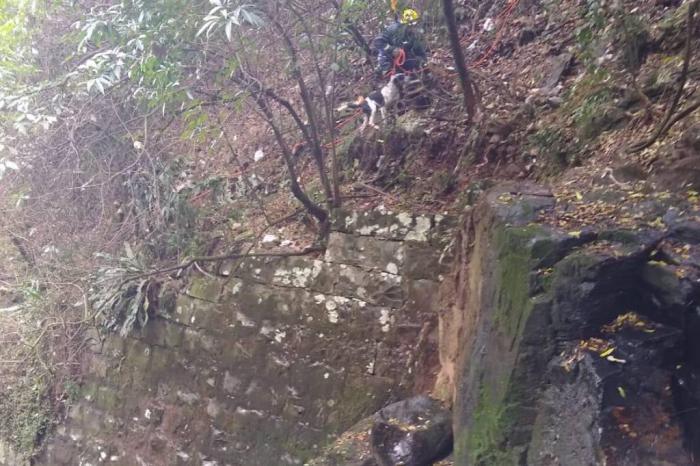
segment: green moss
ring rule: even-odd
[[[662,32],[665,39],[671,36],[675,36],[684,35],[685,32],[689,6],[690,6],[691,2],[684,2],[682,5],[675,9],[671,9],[660,22],[658,26]]]
[[[576,150],[574,145],[569,141],[568,137],[563,130],[552,126],[543,128],[539,130],[528,138],[528,146],[539,154],[545,162],[543,169],[544,175],[554,175],[559,173],[564,169],[575,162],[578,151]]]
[[[638,235],[634,231],[624,230],[611,230],[600,233],[599,240],[605,240],[626,245],[638,245],[639,240]]]
[[[151,348],[137,340],[132,340],[129,348],[128,348],[126,361],[129,367],[135,372],[143,372],[147,371],[150,362]]]
[[[605,131],[611,129],[625,118],[625,113],[614,105],[614,100],[618,95],[618,91],[610,85],[610,75],[604,68],[592,67],[572,88],[566,97],[566,101],[561,110],[572,117],[577,128],[579,137],[585,141],[593,140]],[[579,160],[571,160],[568,164],[576,164]]]
[[[643,281],[647,283],[650,288],[654,289],[654,294],[661,302],[664,306],[671,306],[675,304],[683,304],[678,301],[678,296],[682,296],[680,289],[683,284],[672,268],[660,262],[649,262],[642,267],[641,274]]]
[[[164,327],[163,332],[163,336],[164,342],[166,346],[171,348],[178,347],[181,345],[184,338],[183,334],[183,330],[180,326],[173,324],[168,323]]]
[[[43,377],[26,376],[10,387],[5,387],[0,397],[0,436],[8,440],[18,455],[25,458],[30,458],[34,453],[51,420],[51,408],[47,395],[48,387]]]
[[[382,407],[387,396],[387,385],[382,383],[373,384],[366,380],[360,377],[348,377],[347,381],[327,424],[329,432],[338,432],[343,431],[363,417],[376,411]]]
[[[106,386],[101,386],[97,391],[94,402],[96,406],[103,409],[108,412],[115,410],[120,406],[122,401],[119,396],[118,392],[114,389]]]
[[[305,463],[313,458],[318,454],[318,450],[313,445],[309,445],[299,442],[296,439],[292,438],[288,441],[283,443],[283,451],[288,453],[294,458],[302,460]]]
[[[218,302],[221,291],[221,283],[208,277],[198,277],[193,279],[188,291],[188,294],[192,297],[212,302]]]
[[[498,293],[496,297],[494,313],[494,322],[500,330],[514,341],[518,338],[533,306],[530,296],[530,276],[533,260],[533,245],[537,243],[534,239],[541,236],[543,232],[542,228],[536,225],[515,228],[509,227],[497,229],[494,233],[494,245],[496,253],[496,288]],[[455,448],[457,461],[461,464],[480,464],[492,466],[513,464],[510,453],[504,447],[512,421],[506,401],[509,376],[505,375],[495,382],[483,381],[479,389],[479,397],[472,417],[473,423],[465,432],[461,438],[457,438]]]
[[[500,369],[496,367],[483,375],[478,392],[478,399],[470,416],[472,422],[455,441],[456,464],[499,466],[514,465],[518,463],[519,450],[510,444],[510,439],[527,411],[520,407],[529,396],[529,385],[524,378],[513,373],[509,365],[505,363]],[[557,243],[548,239],[547,232],[538,224],[522,227],[501,227],[493,231],[493,246],[496,256],[493,266],[496,273],[495,281],[496,299],[494,303],[494,322],[504,343],[510,342],[516,353],[525,326],[535,306],[535,301],[532,297],[532,279],[533,267],[544,257],[551,255]]]
[[[558,263],[554,268],[553,287],[556,287],[561,280],[567,281],[572,279],[572,277],[584,277],[589,269],[600,262],[599,259],[583,251],[579,251],[571,254]]]
[[[498,253],[497,268],[499,293],[497,297],[495,319],[498,326],[509,336],[515,337],[520,333],[522,324],[527,318],[532,308],[532,304],[530,300],[530,274],[532,266],[532,255],[533,239],[542,233],[542,228],[536,225],[517,228],[505,228],[498,231],[496,235],[496,245]]]
[[[492,387],[482,386],[480,390],[478,403],[473,416],[474,424],[461,439],[456,440],[461,444],[456,447],[457,455],[456,460],[462,464],[467,463],[473,465],[496,466],[516,464],[511,454],[503,448],[507,440],[506,436],[515,421],[509,416],[508,406],[503,400],[505,396],[505,383],[501,382]]]

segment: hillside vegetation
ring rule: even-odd
[[[178,277],[219,274],[222,261],[252,254],[302,255],[325,248],[330,219],[336,208],[363,209],[379,206],[428,214],[458,213],[498,180],[529,179],[551,187],[559,202],[557,216],[545,220],[579,235],[589,226],[604,223],[632,228],[663,222],[650,210],[627,210],[624,200],[588,202],[583,198],[597,186],[612,186],[631,200],[659,197],[696,208],[700,202],[700,73],[698,0],[488,0],[456,0],[452,10],[468,71],[465,77],[479,101],[477,114],[468,115],[441,2],[389,2],[377,0],[264,0],[247,3],[232,0],[0,1],[0,336],[0,371],[5,389],[0,396],[0,435],[25,457],[32,456],[69,408],[80,384],[86,347],[110,331],[125,335],[145,325]],[[418,9],[429,50],[429,74],[380,129],[359,133],[359,113],[336,111],[339,105],[386,83],[386,76],[376,77],[372,40],[404,6]]]

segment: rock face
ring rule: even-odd
[[[299,465],[319,455],[323,446],[362,418],[395,401],[432,384],[436,370],[436,340],[434,300],[444,268],[439,259],[449,228],[449,220],[438,216],[417,216],[374,211],[338,215],[325,258],[303,257],[252,259],[222,267],[228,278],[195,277],[169,308],[162,308],[138,335],[125,339],[110,335],[89,359],[86,379],[65,423],[57,428],[38,464],[63,465],[91,464],[140,465]]]
[[[420,396],[389,405],[376,414],[370,435],[371,447],[375,460],[379,466],[392,466],[396,465],[415,466],[428,466],[450,453],[452,449],[452,435],[451,416],[439,403],[425,396]]]
[[[531,184],[505,184],[487,190],[475,206],[468,208],[453,237],[449,218],[377,212],[337,214],[325,256],[253,259],[220,267],[225,278],[196,278],[137,335],[125,340],[110,336],[89,360],[88,376],[65,424],[56,429],[39,464],[198,465],[429,466],[449,452],[454,437],[454,464],[494,466],[694,465],[700,457],[700,230],[699,203],[670,206],[640,196],[658,218],[645,229],[625,230],[596,226],[566,233],[545,224],[556,199],[546,190]],[[435,400],[422,396],[400,400],[429,390],[452,406],[452,416]],[[436,381],[438,342],[433,324],[439,318],[439,373]]]
[[[451,452],[452,446],[452,425],[451,413],[439,402],[424,395],[420,395],[389,405],[371,416],[361,421],[346,432],[318,458],[310,462],[307,466],[392,466],[396,465],[411,466],[430,466]]]
[[[684,131],[681,138],[670,148],[666,148],[655,169],[653,178],[659,185],[664,187],[683,186],[696,191],[700,189],[700,124],[695,124]]]
[[[454,245],[456,257],[454,272],[444,280],[441,292],[443,310],[440,319],[442,368],[437,387],[440,394],[454,401],[455,465],[545,465],[578,466],[603,464],[626,465],[692,465],[699,452],[700,354],[697,343],[700,245],[700,226],[696,212],[687,212],[686,220],[666,218],[667,230],[562,232],[533,222],[553,205],[554,198],[532,185],[509,185],[491,189],[477,206],[466,213]]]

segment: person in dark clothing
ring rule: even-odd
[[[384,75],[392,69],[395,58],[399,56],[401,50],[405,51],[405,61],[401,66],[401,71],[412,71],[421,68],[427,60],[427,49],[416,27],[418,19],[418,13],[412,9],[405,9],[399,21],[390,24],[373,42],[373,47],[376,51],[378,60],[377,73]]]

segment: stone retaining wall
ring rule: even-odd
[[[449,221],[439,216],[415,216],[378,211],[338,214],[325,256],[253,259],[219,268],[230,277],[194,277],[170,309],[161,309],[139,334],[123,339],[111,334],[92,356],[80,397],[48,442],[42,464],[59,465],[299,465],[318,454],[322,447],[355,422],[391,402],[412,393],[417,385],[430,386],[435,366],[436,333],[424,330],[436,319],[435,298],[443,270],[439,257],[449,236]]]

